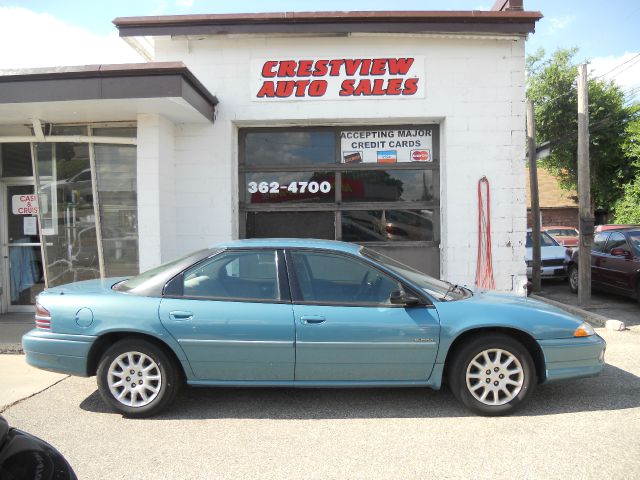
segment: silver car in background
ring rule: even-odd
[[[570,253],[568,249],[561,245],[548,234],[545,232],[541,232],[541,237],[540,241],[541,247],[541,278],[546,279],[567,279],[567,266],[570,260]],[[527,278],[532,279],[532,235],[531,228],[527,230],[525,259],[527,267]]]

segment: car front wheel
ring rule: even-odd
[[[97,381],[100,394],[104,401],[115,410],[129,417],[141,418],[155,415],[168,406],[173,400],[179,388],[180,382],[180,376],[175,364],[162,349],[147,341],[139,339],[129,339],[120,341],[111,346],[103,355],[100,361],[97,372]]]
[[[531,356],[525,347],[514,339],[506,335],[496,333],[479,337],[463,345],[455,355],[449,373],[449,382],[454,395],[468,409],[478,414],[486,416],[494,416],[511,414],[522,406],[533,390],[536,382],[535,368]]]
[[[577,265],[573,264],[569,267],[568,274],[568,278],[570,290],[574,293],[578,293],[579,276],[578,269]]]

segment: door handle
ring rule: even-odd
[[[326,318],[322,316],[314,315],[309,315],[307,316],[301,316],[300,318],[302,322],[302,323],[311,324],[320,324],[326,321]]]
[[[192,319],[193,318],[193,314],[192,312],[184,311],[171,311],[169,314],[169,318],[175,321],[187,321]]]

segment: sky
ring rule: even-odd
[[[115,17],[215,13],[265,12],[270,11],[364,10],[489,10],[494,0],[405,0],[401,3],[376,0],[261,0],[222,0],[108,0],[104,1],[70,0],[0,0],[0,69],[89,64],[134,62],[142,60],[119,37],[112,21]],[[640,15],[640,0],[524,0],[525,10],[542,12],[544,17],[536,26],[536,32],[529,37],[526,46],[528,55],[543,47],[548,54],[559,48],[580,47],[575,61],[588,61],[593,75],[616,81],[631,97],[640,98],[640,37],[637,26]]]

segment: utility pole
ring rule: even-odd
[[[529,162],[530,190],[531,204],[532,226],[531,239],[532,237],[532,275],[533,291],[537,292],[541,290],[541,234],[538,181],[537,172],[536,131],[534,108],[533,101],[529,100],[527,102],[526,120],[527,132],[527,146]]]
[[[588,84],[587,75],[587,64],[583,63],[579,68],[577,80],[578,88],[578,184],[579,210],[579,251],[578,272],[579,276],[578,283],[578,306],[583,307],[588,307],[591,300],[591,248],[593,240],[594,222],[591,206],[590,183],[589,140]]]

